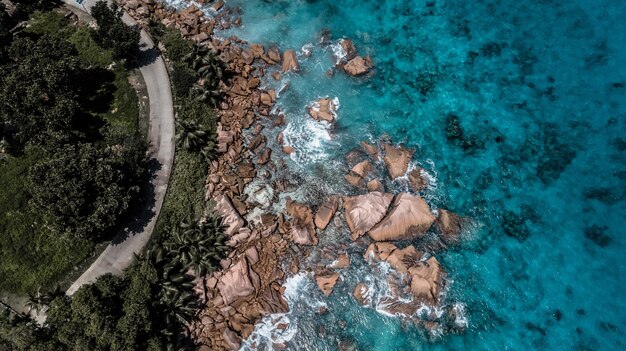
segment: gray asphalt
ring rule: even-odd
[[[110,244],[97,259],[67,290],[66,295],[73,295],[81,286],[92,282],[102,275],[109,273],[116,275],[122,275],[124,270],[133,262],[135,253],[140,253],[148,242],[152,234],[163,203],[172,169],[175,148],[174,135],[174,117],[173,102],[169,77],[164,61],[156,49],[154,43],[148,34],[142,29],[141,36],[141,53],[139,57],[140,66],[139,70],[145,82],[148,91],[150,115],[149,126],[149,155],[153,162],[158,166],[151,181],[153,188],[144,208],[139,210],[136,218],[117,234]],[[89,11],[96,1],[92,0],[85,0],[81,6],[74,0],[63,0],[66,4],[83,11]],[[128,25],[136,22],[126,13],[123,18]]]

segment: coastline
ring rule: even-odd
[[[434,336],[441,333],[442,324],[450,333],[463,330],[462,313],[450,305],[444,311],[445,271],[433,254],[458,241],[463,220],[455,214],[444,210],[434,213],[418,194],[429,182],[423,170],[413,165],[413,151],[394,144],[384,136],[374,144],[363,141],[362,148],[347,155],[347,164],[351,169],[345,176],[346,185],[359,195],[319,193],[317,198],[298,199],[303,203],[279,196],[298,189],[297,181],[282,177],[272,180],[274,173],[289,174],[284,159],[297,150],[287,142],[282,129],[272,141],[263,131],[286,125],[285,116],[274,106],[281,92],[262,88],[266,71],[273,70],[272,78],[277,81],[284,75],[299,74],[298,56],[294,51],[248,43],[235,37],[220,39],[212,35],[215,30],[242,24],[238,12],[224,7],[220,1],[210,7],[216,15],[209,19],[194,4],[179,12],[166,9],[159,1],[143,0],[139,6],[137,1],[122,1],[123,8],[143,25],[151,17],[168,26],[178,28],[184,37],[200,45],[209,46],[218,53],[232,75],[229,80],[220,82],[223,99],[216,110],[219,118],[217,144],[218,158],[210,164],[206,185],[206,200],[216,201],[215,211],[223,218],[233,251],[221,263],[222,269],[198,280],[195,289],[206,305],[188,330],[203,350],[239,349],[256,330],[260,320],[267,328],[266,316],[283,316],[289,312],[285,284],[288,277],[313,279],[324,295],[329,296],[340,277],[340,271],[350,266],[349,247],[354,246],[374,265],[386,264],[383,287],[387,292],[375,293],[373,287],[360,282],[354,288],[353,296],[362,305],[372,307],[380,313],[401,317],[420,325]],[[327,39],[326,45],[333,45],[336,67],[328,75],[342,71],[352,76],[374,74],[371,57],[360,57],[349,38],[332,43]],[[339,101],[331,98],[321,98],[310,103],[307,114],[318,123],[332,124],[336,118]],[[346,230],[345,221],[352,236],[352,242],[343,239],[336,245],[317,248],[318,237],[330,223],[333,231]],[[387,242],[422,237],[435,225],[439,234],[432,239],[427,252],[409,245],[401,249]],[[391,181],[401,178],[409,190],[385,189],[384,176]],[[279,318],[271,323],[274,329],[293,334],[296,329]],[[285,210],[273,215],[270,204],[283,201]],[[272,344],[278,349],[287,347],[285,342]],[[322,305],[315,313],[326,314]]]

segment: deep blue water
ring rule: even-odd
[[[341,340],[350,340],[361,350],[625,350],[626,302],[622,288],[625,284],[626,216],[626,1],[592,0],[552,1],[548,0],[462,1],[325,1],[253,1],[229,0],[226,5],[243,7],[243,27],[227,31],[249,41],[298,50],[307,43],[313,44],[311,57],[301,56],[302,73],[288,75],[277,82],[268,77],[264,85],[280,87],[288,80],[290,84],[277,100],[287,119],[286,141],[298,149],[287,164],[310,187],[336,193],[349,193],[343,180],[345,154],[364,139],[375,140],[384,134],[417,150],[414,160],[434,177],[425,195],[432,207],[446,207],[472,219],[475,224],[463,245],[438,255],[452,282],[446,300],[464,306],[469,327],[462,334],[425,338],[417,328],[403,324],[400,320],[357,305],[351,296],[355,281],[372,272],[359,258],[363,249],[351,248],[352,269],[343,276],[330,299],[323,299],[309,276],[299,276],[290,297],[293,350],[334,350]],[[330,30],[333,38],[350,37],[362,55],[370,54],[376,66],[372,77],[351,78],[339,71],[330,79],[325,72],[332,67],[331,48],[317,45],[322,28]],[[341,105],[335,128],[330,132],[306,116],[305,105],[322,96],[338,97]],[[321,246],[345,240],[345,228],[321,236]],[[454,138],[446,133],[456,120],[464,135]],[[315,306],[327,302],[330,313],[321,317],[314,313]],[[388,183],[392,191],[402,190],[403,183]]]

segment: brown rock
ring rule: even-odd
[[[327,296],[331,294],[336,283],[339,278],[339,274],[335,272],[329,270],[325,270],[315,273],[315,279],[317,284],[321,291]]]
[[[386,255],[384,253],[380,254],[381,258],[388,262],[392,268],[399,272],[403,273],[407,273],[412,264],[419,261],[422,257],[422,253],[416,249],[413,245],[411,245],[402,249],[397,248],[389,252],[388,253],[386,258],[382,258]],[[382,247],[382,250],[389,250],[389,247]]]
[[[217,286],[221,296],[225,304],[231,304],[231,303],[239,300],[248,298],[256,292],[255,284],[258,286],[260,279],[257,273],[249,268],[246,257],[242,257],[235,265],[231,266],[219,280]]]
[[[233,331],[229,328],[224,329],[224,330],[222,334],[225,345],[228,350],[239,350],[241,346],[241,338]]]
[[[289,155],[290,154],[294,152],[295,150],[294,148],[290,146],[284,145],[282,148],[282,150],[284,153]]]
[[[281,57],[279,49],[275,47],[273,47],[268,50],[268,57],[273,61],[277,63],[280,63],[281,61]],[[297,64],[297,59],[296,62]]]
[[[379,242],[370,244],[364,255],[365,260],[373,259],[382,260],[386,260],[393,251],[396,250],[396,246],[390,243],[384,242]]]
[[[390,203],[393,199],[393,195],[376,192],[372,192],[368,194],[351,197],[346,197],[344,200],[345,215],[348,226],[350,228],[352,240],[355,240],[367,232],[382,220],[386,213]]]
[[[445,243],[450,245],[458,243],[460,241],[461,225],[462,220],[461,217],[450,211],[443,209],[439,209],[439,213],[437,219],[437,225],[440,231],[442,239]]]
[[[342,59],[345,61],[349,61],[353,59],[356,55],[357,51],[351,39],[340,39],[340,44],[345,54],[344,58]]]
[[[288,50],[283,53],[282,72],[284,73],[290,71],[299,72],[300,69],[298,61],[296,54],[294,50]]]
[[[217,203],[215,207],[216,211],[222,219],[222,224],[226,227],[225,234],[231,236],[236,233],[244,226],[245,222],[244,220],[234,207],[230,199],[227,195],[222,195],[217,201]]]
[[[412,191],[414,192],[418,192],[424,189],[427,185],[427,181],[423,178],[421,174],[422,170],[418,168],[411,171],[407,174],[409,185]]]
[[[272,73],[272,77],[276,80],[280,80],[281,77],[279,72],[277,71],[276,71]]]
[[[350,172],[346,175],[344,177],[345,180],[350,184],[356,187],[360,187],[364,186],[364,183],[363,178]]]
[[[313,118],[318,121],[326,121],[331,123],[335,120],[337,107],[334,101],[329,98],[322,98],[312,103],[307,109],[309,114]]]
[[[383,144],[385,153],[384,161],[387,167],[391,179],[395,179],[404,175],[407,171],[409,163],[413,155],[413,151],[406,149],[402,146],[394,147],[388,144]]]
[[[378,149],[376,146],[369,143],[363,141],[360,144],[362,148],[372,159],[377,160],[378,158]]]
[[[379,180],[375,179],[367,183],[367,187],[368,191],[373,192],[377,191],[378,192],[384,192],[384,185]]]
[[[349,267],[350,263],[350,259],[348,254],[344,252],[345,253],[340,254],[337,259],[331,266],[331,268],[340,269]]]
[[[409,269],[409,273],[412,275],[411,282],[411,291],[415,299],[422,301],[431,305],[437,305],[439,302],[439,297],[444,285],[445,272],[442,267],[434,256],[433,256],[424,262],[420,262]]]
[[[401,193],[395,199],[390,213],[368,233],[373,240],[380,241],[387,241],[422,237],[431,226],[435,219],[434,215],[432,214],[428,205],[420,196],[406,193]]]
[[[367,305],[371,303],[371,298],[369,295],[369,290],[368,286],[363,283],[358,283],[355,288],[353,292],[353,295],[356,300],[362,305]]]
[[[360,56],[356,56],[356,57],[352,59],[345,64],[343,68],[344,68],[345,72],[352,76],[359,76],[364,74],[368,72],[370,68],[368,64],[365,59]]]
[[[261,103],[267,106],[272,106],[273,102],[273,100],[270,94],[263,92],[265,93],[261,93]]]
[[[316,227],[320,229],[320,230],[324,230],[332,219],[338,207],[338,201],[335,197],[328,199],[325,203],[321,205],[317,212],[315,216],[315,220],[314,220]]]
[[[366,160],[356,164],[352,169],[351,171],[355,174],[363,178],[365,178],[373,169],[373,167],[370,161]]]
[[[255,77],[256,78],[252,78],[248,83],[248,87],[253,89],[260,85],[260,79]]]
[[[311,210],[308,206],[296,202],[288,198],[286,206],[287,212],[292,218],[291,232],[292,240],[296,243],[304,245],[317,245],[318,241],[314,223],[313,214]]]
[[[211,6],[214,11],[219,11],[224,6],[224,2],[223,0],[219,0],[215,2],[214,2],[212,6]]]
[[[271,153],[271,149],[268,148],[263,151],[263,153],[259,157],[257,161],[258,164],[263,165],[270,161]]]

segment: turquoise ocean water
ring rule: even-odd
[[[277,317],[258,327],[254,340],[261,344],[287,339],[292,350],[334,350],[349,344],[363,350],[626,350],[626,263],[626,198],[626,1],[592,0],[418,1],[325,0],[255,1],[229,0],[227,6],[241,6],[243,26],[220,33],[225,36],[234,34],[250,42],[299,50],[302,71],[274,81],[268,74],[263,85],[279,88],[290,82],[277,101],[289,124],[284,131],[286,141],[298,151],[288,159],[291,176],[301,184],[293,196],[318,204],[320,194],[332,193],[353,194],[342,179],[347,169],[344,156],[362,140],[376,140],[385,132],[395,141],[416,149],[414,161],[431,175],[430,187],[422,194],[433,207],[446,207],[475,221],[462,246],[436,254],[449,273],[450,282],[445,301],[463,311],[468,327],[460,334],[427,335],[416,327],[357,304],[351,296],[355,283],[364,279],[376,284],[376,272],[359,258],[365,248],[352,246],[348,249],[353,262],[330,298],[323,298],[309,275],[301,274],[287,282],[291,313]],[[351,79],[338,70],[331,79],[325,72],[332,67],[332,46],[319,45],[320,33],[326,29],[332,34],[331,44],[341,37],[352,38],[360,54],[371,56],[376,67],[372,76]],[[334,127],[319,124],[306,115],[306,105],[324,95],[339,99],[338,119]],[[320,249],[348,242],[346,229],[337,224],[320,237]],[[291,321],[289,329],[279,333],[268,325],[278,317]],[[406,184],[386,181],[389,191],[401,191]],[[314,311],[323,304],[331,311],[323,316]],[[271,137],[281,129],[266,129]]]

